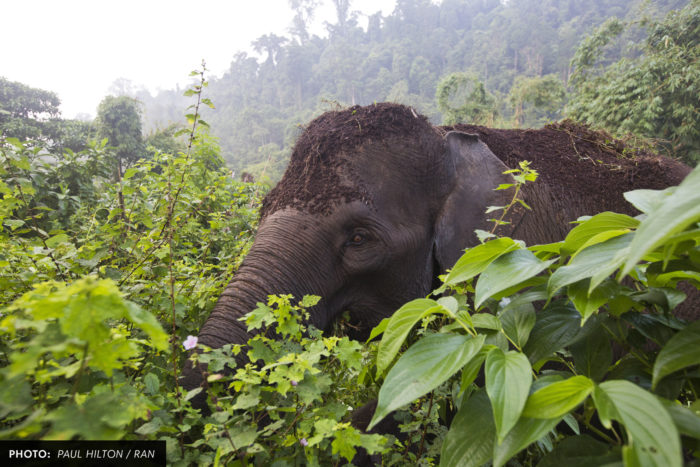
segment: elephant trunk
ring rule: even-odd
[[[242,266],[236,276],[228,285],[220,297],[210,316],[200,331],[199,336],[199,342],[212,348],[219,348],[226,344],[245,344],[249,337],[246,324],[241,318],[254,309],[258,302],[266,302],[267,293],[264,279],[249,267]]]
[[[298,301],[306,294],[323,295],[331,291],[319,284],[319,276],[312,274],[319,269],[310,264],[317,258],[312,258],[313,249],[297,238],[290,238],[298,229],[286,222],[266,222],[260,228],[254,244],[235,276],[225,289],[199,334],[199,343],[212,348],[219,348],[227,344],[246,344],[251,335],[247,330],[247,325],[241,318],[256,308],[258,302],[266,303],[268,295],[277,294],[292,294]],[[201,385],[203,368],[197,368],[187,364],[183,370],[183,386],[187,389],[192,389]],[[322,300],[311,312],[311,324],[323,329],[328,323],[326,300]],[[239,365],[247,360],[246,351],[240,353],[237,359]]]

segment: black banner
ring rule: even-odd
[[[95,466],[104,467],[119,466],[160,467],[166,465],[166,441],[0,441],[0,466],[69,466],[82,467]]]

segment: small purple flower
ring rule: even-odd
[[[186,340],[183,342],[183,346],[186,350],[190,350],[196,347],[197,343],[198,343],[198,339],[196,336],[188,335]]]
[[[305,447],[308,446],[308,440],[307,442],[306,438],[302,438],[299,442],[301,446]]]
[[[296,387],[298,384],[298,382],[294,380],[290,380],[290,382],[291,386],[292,386]]]

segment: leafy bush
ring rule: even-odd
[[[370,452],[386,451],[387,441],[383,436],[362,434],[348,423],[353,407],[377,394],[367,370],[372,350],[346,338],[325,337],[301,324],[306,308],[318,299],[304,298],[299,306],[290,304],[290,297],[275,297],[249,315],[249,325],[255,330],[263,323],[285,338],[284,342],[259,334],[249,341],[250,357],[262,364],[242,366],[234,373],[223,373],[225,364],[235,368],[237,348],[227,347],[196,355],[209,366],[208,387],[213,414],[204,416],[189,405],[197,390],[184,395],[177,381],[193,337],[248,249],[257,225],[257,211],[264,188],[256,184],[235,182],[223,165],[218,145],[199,116],[199,104],[212,105],[200,95],[207,84],[201,79],[187,94],[198,98],[188,116],[187,140],[160,141],[161,145],[182,148],[179,153],[163,153],[153,149],[114,180],[114,151],[105,141],[93,142],[82,152],[51,153],[39,141],[0,140],[0,262],[0,294],[2,307],[0,318],[0,439],[160,439],[168,441],[168,461],[178,465],[224,463],[264,462],[325,464],[351,460],[359,446]],[[363,390],[354,390],[358,375],[368,381]]]
[[[383,436],[365,434],[352,427],[347,419],[353,408],[373,394],[356,389],[357,378],[366,377],[371,353],[360,344],[345,337],[323,337],[318,330],[307,329],[301,320],[309,316],[305,309],[318,303],[318,297],[306,297],[297,305],[292,305],[288,296],[270,296],[267,305],[260,303],[257,309],[246,316],[249,331],[254,332],[264,326],[274,337],[260,333],[249,339],[246,351],[249,362],[236,368],[236,357],[242,353],[241,345],[227,345],[222,348],[192,355],[193,362],[207,363],[207,370],[204,374],[211,415],[203,416],[197,411],[188,410],[183,423],[190,428],[189,436],[194,442],[189,446],[197,450],[171,451],[168,457],[170,461],[221,463],[237,465],[269,465],[274,461],[276,465],[336,465],[343,459],[350,462],[360,446],[371,452],[385,451],[387,441]],[[158,433],[160,438],[172,431],[172,416],[169,410],[159,410],[150,422],[136,430],[140,434]],[[198,388],[184,396],[188,401],[204,389]],[[197,345],[193,337],[189,347]],[[236,371],[224,371],[227,365]]]
[[[627,193],[626,198],[645,214],[637,218],[606,212],[581,220],[562,242],[527,247],[523,242],[504,237],[493,239],[468,250],[443,279],[444,285],[434,293],[439,299],[423,298],[407,303],[374,331],[383,335],[377,351],[377,377],[384,377],[371,427],[395,410],[419,398],[433,398],[432,390],[450,388],[450,396],[440,403],[457,411],[442,444],[440,465],[477,466],[489,462],[499,467],[515,456],[529,465],[541,458],[541,465],[560,465],[569,458],[590,466],[623,460],[626,465],[682,465],[684,458],[700,456],[700,406],[697,402],[700,323],[689,323],[672,316],[687,296],[676,288],[681,280],[700,290],[700,167],[679,186],[660,191],[640,190]],[[401,348],[417,323],[433,319],[439,323],[400,354]]]

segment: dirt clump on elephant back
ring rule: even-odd
[[[295,208],[314,214],[329,214],[334,203],[358,200],[371,203],[367,189],[359,180],[344,181],[339,174],[344,171],[350,162],[347,157],[359,146],[393,137],[405,139],[407,144],[416,145],[428,154],[438,154],[443,150],[441,134],[424,117],[409,107],[388,103],[382,103],[365,106],[354,106],[343,110],[326,112],[309,123],[297,140],[288,166],[280,182],[270,192],[262,202],[261,218],[285,207]]]
[[[660,189],[679,184],[690,171],[688,167],[677,161],[642,150],[629,148],[621,141],[602,131],[593,130],[585,125],[568,120],[547,125],[541,129],[493,129],[480,126],[464,124],[442,128],[444,132],[454,130],[477,134],[508,167],[517,168],[520,161],[529,160],[540,175],[538,182],[545,182],[555,195],[571,201],[586,200],[585,204],[599,206],[604,209],[635,215],[639,213],[621,196],[625,192],[640,188]],[[583,212],[579,215],[593,213]]]

